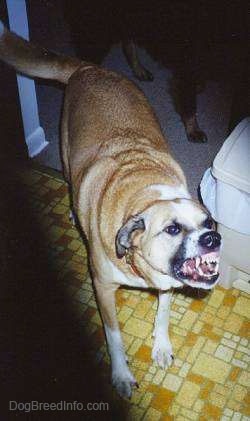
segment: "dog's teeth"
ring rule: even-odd
[[[201,262],[201,258],[197,256],[195,259],[195,265],[196,269],[198,269]]]
[[[214,256],[214,255],[211,256],[209,254],[201,256],[201,260],[202,264],[206,264],[207,265],[217,263],[219,261],[219,257]]]
[[[204,274],[200,266],[199,268],[198,266],[197,270],[200,276],[204,276]]]

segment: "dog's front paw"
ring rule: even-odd
[[[152,359],[163,369],[171,366],[172,363],[174,358],[171,344],[168,340],[167,338],[162,335],[159,335],[155,337],[155,339],[152,351]]]
[[[123,398],[125,398],[130,399],[132,394],[132,389],[135,387],[139,387],[137,382],[129,370],[127,369],[125,372],[115,371],[112,374],[112,383],[113,385],[116,389],[119,395]]]

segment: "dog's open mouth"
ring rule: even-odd
[[[204,287],[209,288],[213,286],[219,275],[218,271],[219,263],[219,252],[211,252],[206,254],[205,254],[191,258],[185,260],[175,268],[175,274],[186,283],[192,286],[199,287]]]

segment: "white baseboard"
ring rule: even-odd
[[[22,75],[17,75],[17,80],[23,125],[25,140],[27,145],[29,157],[33,157],[40,153],[48,144],[46,140],[44,131],[40,124],[38,107],[36,93],[35,84],[33,80]],[[26,0],[6,0],[10,29],[17,33],[19,35],[28,40],[29,40],[29,29],[26,6]]]
[[[33,158],[35,156],[39,154],[49,143],[50,142],[46,141],[45,134],[43,128],[40,126],[26,138],[26,145],[27,143],[29,157]]]

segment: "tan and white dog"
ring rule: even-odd
[[[187,190],[185,177],[180,167],[171,156],[155,115],[143,93],[131,82],[120,75],[89,63],[51,53],[24,40],[7,30],[0,22],[0,58],[18,71],[30,76],[51,79],[67,84],[62,122],[62,142],[61,149],[65,176],[70,186],[74,210],[88,242],[90,266],[97,299],[105,330],[112,368],[112,382],[121,396],[131,397],[132,387],[137,384],[128,366],[116,315],[115,292],[122,285],[145,288],[153,288],[159,291],[159,302],[154,329],[154,341],[152,357],[162,368],[172,364],[172,349],[168,334],[171,288],[189,285],[195,288],[211,289],[216,283],[218,276],[218,257],[221,239],[214,229],[212,221],[204,208],[192,200]]]

